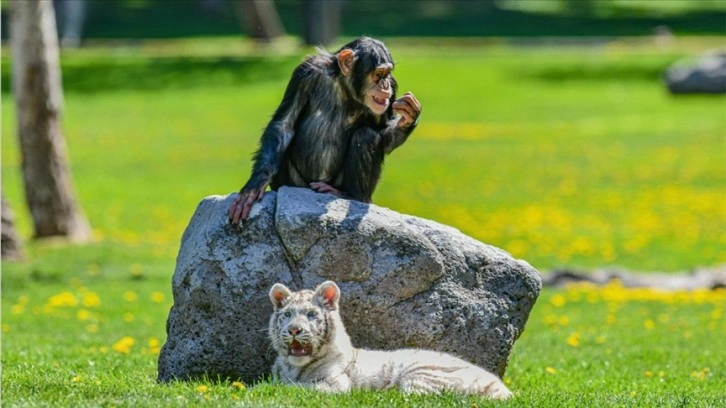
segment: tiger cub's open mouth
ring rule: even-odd
[[[308,344],[304,344],[296,340],[292,340],[289,346],[289,350],[288,351],[289,355],[297,357],[304,356],[309,356],[312,352],[312,345]]]

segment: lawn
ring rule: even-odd
[[[724,136],[724,97],[670,97],[658,77],[673,60],[722,44],[720,39],[682,39],[665,49],[632,40],[561,47],[513,45],[501,40],[390,41],[401,91],[412,90],[425,106],[420,125],[409,141],[389,157],[374,202],[392,209],[449,224],[482,241],[505,249],[543,271],[559,267],[590,268],[614,264],[641,271],[677,271],[726,262],[726,230]],[[27,261],[2,264],[2,403],[8,406],[186,406],[211,400],[211,406],[243,401],[251,406],[486,405],[484,401],[456,396],[415,397],[389,393],[363,393],[332,397],[266,383],[257,387],[213,380],[159,386],[155,383],[156,357],[165,338],[164,323],[171,303],[170,282],[180,237],[197,203],[206,195],[234,192],[249,175],[250,157],[261,131],[280,99],[289,73],[305,51],[290,49],[270,57],[232,39],[148,43],[113,49],[101,46],[64,54],[65,129],[78,195],[94,229],[95,242],[80,246],[26,242]],[[726,296],[723,291],[666,294],[622,289],[616,285],[600,289],[585,287],[543,291],[524,334],[515,347],[505,379],[517,395],[511,406],[723,406],[726,386]],[[23,205],[12,96],[2,95],[2,188],[16,210],[20,234],[28,240],[32,233],[28,214]],[[3,58],[3,83],[7,84],[8,60]]]

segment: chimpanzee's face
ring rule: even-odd
[[[374,115],[379,116],[383,114],[390,108],[396,93],[396,82],[392,75],[394,63],[390,53],[382,42],[367,37],[363,37],[348,44],[338,51],[337,56],[341,71],[347,80],[357,100],[368,108]]]
[[[378,66],[366,76],[363,91],[363,102],[374,114],[379,115],[383,114],[389,107],[393,94],[393,80],[391,74],[394,65],[390,63],[385,63]]]

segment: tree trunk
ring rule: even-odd
[[[304,0],[304,39],[306,44],[311,45],[325,45],[330,43],[338,37],[340,29],[340,14],[341,2],[338,0]]]
[[[63,236],[79,242],[90,238],[90,228],[76,201],[67,159],[66,146],[61,130],[62,91],[58,44],[52,0],[13,0],[11,4],[11,39],[13,74],[13,87],[17,108],[18,133],[22,157],[22,170],[26,199],[34,222],[35,238]]]
[[[9,205],[2,194],[1,203],[2,206],[1,211],[1,256],[2,260],[21,260],[23,257],[21,242],[16,233],[14,225],[14,217]]]
[[[274,4],[271,0],[235,0],[235,8],[243,29],[250,37],[258,40],[269,41],[273,40],[285,34],[283,26]]]

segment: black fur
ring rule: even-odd
[[[258,188],[268,182],[274,191],[281,186],[308,187],[311,182],[322,181],[340,190],[346,197],[369,203],[380,177],[385,156],[403,143],[416,126],[403,129],[396,127],[392,106],[395,100],[397,85],[392,75],[387,79],[393,91],[387,111],[379,116],[373,114],[364,104],[366,78],[377,66],[394,62],[384,43],[364,36],[343,46],[336,54],[345,49],[352,49],[357,55],[351,76],[346,77],[342,74],[335,55],[322,51],[309,57],[294,70],[282,101],[262,135],[259,148],[255,154],[252,175],[241,192]]]

